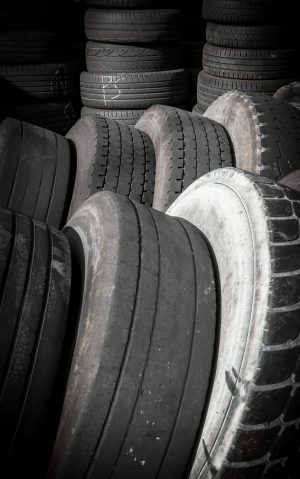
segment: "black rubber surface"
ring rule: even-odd
[[[57,428],[64,393],[70,347],[68,312],[69,307],[71,280],[71,260],[68,242],[62,233],[32,219],[0,208],[0,332],[0,419],[1,477],[12,478],[25,476],[39,479],[45,475]]]
[[[267,24],[283,18],[288,18],[288,7],[284,9],[281,0],[203,0],[203,10],[202,10],[204,19],[210,21],[218,23],[241,24]]]
[[[57,228],[64,226],[68,211],[71,198],[75,173],[75,165],[71,153],[71,146],[65,138],[48,130],[14,119],[8,118],[0,124],[0,207],[8,208],[46,223]]]
[[[127,198],[107,193],[101,193],[89,199],[70,221],[65,231],[72,245],[81,242],[86,245],[85,262],[88,266],[81,316],[82,328],[78,337],[70,377],[68,394],[52,460],[49,478],[107,478],[111,477],[142,478],[149,477],[182,479],[197,433],[207,389],[211,365],[216,314],[215,283],[210,254],[201,233],[184,220],[173,219],[142,205],[130,202]],[[101,327],[99,319],[100,296],[91,303],[90,286],[105,294],[109,290],[109,309],[101,310]],[[89,337],[96,328],[102,335],[101,345],[91,344]],[[85,369],[89,357],[94,357],[94,374],[90,381]],[[93,256],[91,250],[98,251],[100,246],[101,264],[90,266]],[[87,344],[84,357],[80,354],[81,344]],[[95,218],[93,234],[90,222],[90,213]],[[89,391],[88,395],[81,395],[80,390]],[[67,442],[67,451],[61,446]],[[77,405],[73,398],[80,398]],[[98,227],[102,232],[98,238]],[[72,440],[68,440],[72,429]]]
[[[135,110],[120,110],[98,109],[86,107],[81,108],[81,116],[98,116],[102,118],[106,118],[114,120],[121,121],[126,124],[130,126],[134,126],[138,119],[143,114],[145,110],[141,109]]]

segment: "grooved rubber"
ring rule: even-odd
[[[68,63],[64,64],[58,64],[6,65],[0,65],[0,77],[1,91],[0,96],[2,103],[6,104],[12,102],[16,102],[21,99],[25,102],[31,102],[35,100],[58,100],[69,99],[73,97],[77,94],[79,89],[77,67],[76,63]]]
[[[86,116],[80,119],[68,133],[65,137],[73,142],[77,155],[77,170],[74,190],[69,213],[69,218],[87,198],[98,191],[110,191],[128,197],[132,200],[151,206],[153,198],[155,170],[155,155],[152,143],[148,135],[117,121],[103,118]]]
[[[163,106],[153,106],[144,113],[135,126],[149,135],[154,145],[156,158],[156,171],[153,207],[164,212],[186,188],[196,179],[214,169],[233,165],[233,160],[229,138],[224,128],[218,123],[180,109]]]
[[[53,227],[60,228],[64,226],[68,211],[73,187],[73,171],[74,167],[71,163],[71,151],[69,142],[65,138],[50,131],[15,119],[8,118],[0,124],[0,206],[7,208],[47,223]]]
[[[291,75],[294,65],[296,50],[283,50],[269,49],[265,50],[247,49],[234,49],[214,46],[206,43],[203,50],[203,68],[206,73],[214,76],[237,79],[254,80],[287,78]]]
[[[281,0],[204,0],[203,3],[202,10],[204,19],[210,21],[218,23],[241,24],[249,24],[247,23],[262,24],[270,23],[283,18],[286,14],[285,10],[282,6]]]
[[[179,69],[157,72],[123,73],[107,75],[96,74],[87,72],[82,72],[80,77],[81,97],[83,105],[94,108],[107,109],[145,109],[156,103],[177,105],[181,104],[185,101],[188,90],[188,80],[186,71]]]
[[[90,72],[102,73],[106,74],[118,72],[139,72],[146,71],[150,72],[176,69],[180,67],[179,51],[175,46],[157,46],[150,47],[123,45],[116,45],[105,43],[93,42],[89,41],[86,45],[86,58],[87,70]]]
[[[111,476],[141,479],[147,477],[182,479],[197,435],[208,387],[215,332],[216,310],[215,279],[209,250],[200,232],[185,221],[171,218],[121,196],[106,192],[95,195],[84,203],[70,220],[65,231],[71,243],[82,244],[81,260],[87,271],[80,321],[81,325],[77,338],[68,386],[67,396],[50,468],[50,478],[96,478],[107,479]],[[92,364],[94,374],[87,374]]]
[[[91,8],[86,10],[85,19],[85,31],[88,39],[102,42],[115,43],[143,43],[162,42],[178,40],[184,35],[184,19],[183,12],[179,10],[171,9],[139,10],[121,10],[93,9]]]
[[[186,219],[202,229],[216,255],[216,261],[219,267],[222,298],[221,338],[226,336],[226,341],[221,341],[217,370],[202,432],[191,475],[203,479],[210,477],[239,477],[263,479],[297,477],[297,465],[292,463],[299,450],[300,386],[300,349],[299,345],[300,325],[300,236],[300,195],[269,180],[234,169],[215,170],[199,180],[183,194],[169,210],[169,214]],[[235,298],[243,291],[243,283],[251,292],[248,303],[238,309],[237,301],[233,305],[229,290],[225,293],[228,283],[230,270],[238,277],[233,293]],[[247,255],[254,266],[247,271],[247,279],[242,269],[237,276],[238,259],[247,261]],[[239,243],[225,258],[223,242],[228,241],[234,246],[234,234],[238,234]],[[243,341],[237,338],[233,320],[245,325]],[[241,350],[241,362],[233,366],[237,352],[236,343]],[[232,306],[230,315],[225,317],[226,303]],[[231,230],[233,223],[229,217],[235,214],[235,233]],[[227,396],[221,401],[222,387]],[[223,206],[226,197],[230,204]],[[217,234],[221,227],[222,237]],[[215,202],[211,201],[212,196],[216,197]],[[235,259],[234,266],[229,265]],[[243,229],[243,221],[247,227]],[[244,236],[245,242],[240,241]]]
[[[160,0],[85,0],[85,4],[91,7],[99,8],[114,9],[140,9],[147,8],[160,7]],[[163,4],[168,3],[167,1]]]
[[[217,24],[208,22],[206,30],[206,39],[208,43],[219,46],[234,48],[256,49],[279,48],[293,48],[293,41],[291,33],[291,27],[283,25],[262,25],[258,26],[234,25],[229,25]]]
[[[88,116],[98,116],[102,118],[106,118],[108,119],[120,121],[130,126],[134,126],[137,121],[144,112],[145,110],[141,109],[137,110],[120,110],[98,109],[86,107],[81,108],[81,117]]]
[[[32,219],[1,208],[0,213],[1,228],[0,236],[0,417],[1,477],[20,477],[24,475],[37,479],[45,476],[57,430],[65,385],[69,351],[69,325],[68,316],[71,280],[71,260],[68,242],[62,233]]]
[[[235,91],[223,95],[206,110],[205,116],[221,123],[229,133],[235,150],[236,167],[273,179],[277,181],[292,172],[300,168],[300,111],[283,101],[264,95],[253,95]]]

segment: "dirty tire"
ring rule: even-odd
[[[285,14],[285,9],[282,8],[282,3],[278,0],[204,0],[202,8],[203,16],[205,20],[218,23],[241,24],[266,24],[274,22],[274,20],[282,20]]]
[[[81,117],[88,116],[98,116],[102,118],[105,118],[113,120],[120,121],[130,126],[134,126],[139,118],[143,114],[145,110],[141,109],[135,110],[118,110],[98,109],[86,107],[81,108]]]
[[[149,72],[180,68],[180,61],[178,48],[173,46],[148,46],[116,45],[106,43],[94,42],[89,41],[86,45],[86,58],[87,70],[91,72],[109,74],[107,73],[132,72],[140,72],[144,71]]]
[[[1,230],[0,235],[0,383],[0,417],[1,477],[10,478],[27,476],[37,479],[45,476],[58,425],[65,387],[68,361],[70,350],[71,332],[68,316],[71,280],[71,262],[68,242],[62,233],[30,218],[1,208],[0,213]]]
[[[201,105],[197,104],[193,107],[192,112],[193,113],[194,113],[202,116],[206,110],[206,108],[202,108]]]
[[[38,126],[48,129],[57,133],[64,134],[70,129],[78,118],[78,106],[76,102],[58,102],[54,103],[44,103],[22,104],[1,105],[0,110],[0,121],[7,117],[12,117],[29,122]]]
[[[277,91],[275,92],[274,97],[280,100],[283,100],[287,102],[293,106],[299,109],[300,109],[300,82],[293,82],[289,84],[282,87]]]
[[[163,104],[180,105],[185,101],[188,91],[188,79],[186,71],[182,69],[156,72],[127,73],[109,74],[104,75],[86,72],[82,72],[80,78],[81,98],[83,105],[93,108],[108,109],[145,109],[155,104]]]
[[[74,167],[70,143],[63,137],[55,133],[19,120],[8,118],[0,124],[0,206],[31,217],[57,228],[64,226],[68,211],[72,192],[74,176]]]
[[[148,134],[154,146],[156,159],[156,171],[153,207],[164,212],[186,188],[197,178],[214,169],[233,165],[233,160],[229,138],[224,128],[215,122],[180,109],[160,105],[149,108],[136,124],[136,128],[141,130]]]
[[[1,90],[0,97],[3,104],[14,102],[21,100],[28,103],[38,100],[43,101],[47,100],[51,101],[72,99],[78,92],[79,88],[78,75],[76,63],[49,64],[13,65],[0,65],[0,80]]]
[[[139,478],[152,477],[182,479],[195,441],[208,388],[215,332],[216,302],[214,273],[208,248],[200,232],[186,222],[172,218],[118,195],[103,191],[87,200],[71,219],[64,230],[74,251],[81,247],[80,260],[86,272],[79,328],[61,421],[49,473],[50,478],[108,478],[113,474],[117,477]]]
[[[221,305],[219,344],[216,354],[216,369],[213,386],[190,476],[191,478],[226,477],[262,478],[291,477],[286,468],[287,456],[292,456],[299,446],[299,434],[298,425],[300,413],[299,398],[300,351],[298,340],[300,329],[300,277],[299,273],[300,257],[299,237],[300,195],[267,179],[234,169],[224,169],[212,172],[198,180],[178,198],[166,213],[188,220],[202,231],[211,245],[219,273]]]
[[[184,19],[183,12],[179,10],[171,9],[137,10],[120,10],[98,9],[89,8],[86,12],[85,17],[85,31],[88,39],[101,42],[116,43],[133,43],[135,44],[144,43],[165,42],[178,40],[183,37],[184,31]]]
[[[228,78],[250,80],[256,80],[286,78],[292,75],[295,59],[295,55],[296,51],[291,49],[268,49],[264,50],[254,49],[238,49],[219,47],[214,46],[216,45],[205,44],[203,51],[203,70],[210,75]]]
[[[293,48],[293,37],[291,33],[291,27],[283,25],[262,25],[258,26],[235,25],[225,25],[207,22],[206,39],[208,43],[219,46],[234,48],[256,49],[279,48]]]
[[[148,135],[117,121],[103,118],[86,116],[80,119],[73,127],[66,136],[74,145],[77,158],[77,167],[75,185],[69,214],[69,218],[85,200],[98,191],[108,191],[120,194],[128,197],[132,200],[151,206],[153,200],[155,169],[155,155],[152,143]]]
[[[229,133],[235,153],[236,166],[244,170],[264,176],[277,181],[300,167],[300,112],[295,108],[280,100],[264,95],[248,95],[244,93],[235,91],[222,96],[206,110],[205,116],[221,123]]]

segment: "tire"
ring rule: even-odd
[[[299,310],[300,291],[299,264],[299,195],[266,179],[234,169],[225,169],[212,172],[197,181],[179,197],[167,213],[187,220],[202,230],[211,245],[219,271],[221,310],[220,337],[214,381],[190,477],[205,479],[210,476],[256,478],[292,477],[284,466],[288,455],[292,456],[299,446],[299,438],[297,426],[299,419],[299,348],[297,340],[300,331]]]
[[[200,106],[202,105],[197,104],[193,107],[192,112],[193,113],[194,113],[202,116],[204,113],[206,109],[206,108],[204,109]]]
[[[126,196],[132,200],[151,206],[153,198],[155,170],[155,156],[152,142],[147,135],[122,123],[113,120],[86,116],[80,119],[73,127],[66,136],[73,144],[76,151],[77,162],[75,186],[69,213],[69,218],[87,198],[99,191],[109,191]]]
[[[230,92],[219,99],[206,110],[205,116],[221,123],[229,133],[234,148],[236,165],[239,168],[277,181],[293,171],[300,168],[300,112],[296,109],[284,102],[264,95],[250,95],[239,92]]]
[[[281,184],[286,186],[293,190],[300,192],[300,169],[298,170],[296,170],[284,177],[280,179],[280,182]]]
[[[178,48],[171,46],[144,47],[140,46],[121,45],[117,45],[95,42],[87,42],[86,49],[86,58],[87,70],[91,72],[108,74],[108,73],[131,72],[140,72],[144,71],[149,72],[168,70],[179,68],[180,64]]]
[[[61,134],[64,134],[71,128],[78,118],[78,105],[74,102],[58,102],[56,103],[21,104],[17,104],[1,106],[0,113],[0,118],[3,119],[9,116],[22,120]]]
[[[295,58],[295,50],[277,50],[273,49],[261,50],[234,49],[214,46],[215,45],[205,44],[203,52],[203,70],[210,75],[230,79],[255,80],[275,80],[281,78],[287,78],[291,76]]]
[[[93,108],[108,109],[144,109],[158,103],[165,104],[179,105],[185,101],[188,91],[188,80],[186,72],[182,69],[156,72],[128,73],[123,73],[107,75],[97,74],[82,72],[80,77],[81,93],[81,98],[83,105]]]
[[[83,107],[81,110],[81,117],[88,116],[98,116],[102,118],[106,118],[108,119],[120,121],[130,126],[134,126],[139,118],[143,114],[145,110],[139,109],[141,110],[113,110],[97,109],[93,108]]]
[[[63,227],[67,216],[72,193],[74,179],[73,162],[70,144],[65,138],[48,130],[14,119],[8,118],[0,124],[0,206],[31,217],[57,228]]]
[[[1,382],[0,413],[1,477],[10,478],[27,476],[37,479],[45,476],[58,425],[64,393],[73,333],[74,320],[70,324],[68,315],[70,300],[71,276],[71,260],[68,242],[62,233],[32,219],[8,210],[1,209],[0,214],[1,231],[0,236],[0,281],[1,285],[0,302],[0,378]]]
[[[202,10],[204,19],[210,21],[218,23],[241,24],[265,24],[274,22],[274,20],[279,20],[285,17],[285,12],[280,1],[278,0],[220,0],[204,0]]]
[[[132,478],[161,477],[182,478],[196,437],[208,387],[215,330],[216,303],[214,273],[209,251],[200,232],[185,222],[167,217],[144,206],[130,202],[127,198],[108,193],[99,193],[88,200],[71,218],[65,231],[74,250],[81,248],[79,259],[86,272],[79,330],[70,373],[67,393],[49,473],[50,479],[99,477],[105,479],[111,476]]]
[[[197,97],[198,103],[206,104],[207,107],[225,93],[235,90],[251,94],[261,93],[265,94],[272,95],[282,86],[290,82],[290,79],[264,80],[242,80],[222,78],[210,75],[203,71],[201,71],[198,76],[197,93]]]
[[[180,42],[180,47],[183,65],[187,68],[197,68],[202,69],[202,56],[203,52],[204,42],[199,41],[199,42],[193,41],[195,42],[189,41]]]
[[[76,95],[79,91],[77,67],[74,62],[69,64],[13,65],[4,65],[0,66],[0,84],[2,84],[0,97],[3,104],[14,102],[21,100],[25,102],[32,102],[36,100],[44,101],[51,100],[63,100],[70,99]]]
[[[234,48],[257,49],[266,49],[270,48],[274,49],[283,48],[293,48],[293,35],[291,35],[291,27],[282,25],[277,26],[273,25],[248,26],[242,25],[228,25],[218,24],[207,22],[206,37],[207,43],[218,46]]]
[[[159,0],[85,0],[85,4],[90,7],[110,9],[133,9],[153,8],[161,6]],[[164,2],[165,4],[169,2]]]
[[[85,31],[88,39],[103,42],[122,44],[123,43],[144,43],[165,42],[178,40],[183,37],[184,29],[184,21],[183,14],[180,10],[170,9],[142,10],[103,10],[90,8],[86,10],[85,19]]]
[[[281,100],[283,100],[287,102],[298,109],[300,109],[300,82],[293,82],[289,84],[282,87],[274,93],[274,98]]]
[[[153,206],[156,210],[165,211],[188,186],[197,178],[214,169],[224,166],[232,166],[232,159],[231,148],[228,135],[223,127],[215,122],[176,108],[156,105],[147,110],[137,123],[135,127],[146,133],[151,139],[154,146],[156,159],[156,170]]]

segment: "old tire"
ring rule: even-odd
[[[86,107],[81,108],[81,117],[88,116],[98,116],[102,118],[107,118],[113,120],[120,121],[130,126],[134,126],[139,118],[143,114],[145,110],[140,109],[136,110],[120,110],[98,109]]]
[[[300,109],[300,82],[293,82],[289,84],[282,87],[278,90],[275,92],[274,97],[280,100],[283,100],[287,102],[293,106],[299,109]]]
[[[203,0],[202,10],[204,19],[210,21],[218,23],[241,24],[267,24],[283,18],[286,13],[282,6],[281,2],[277,0]]]

